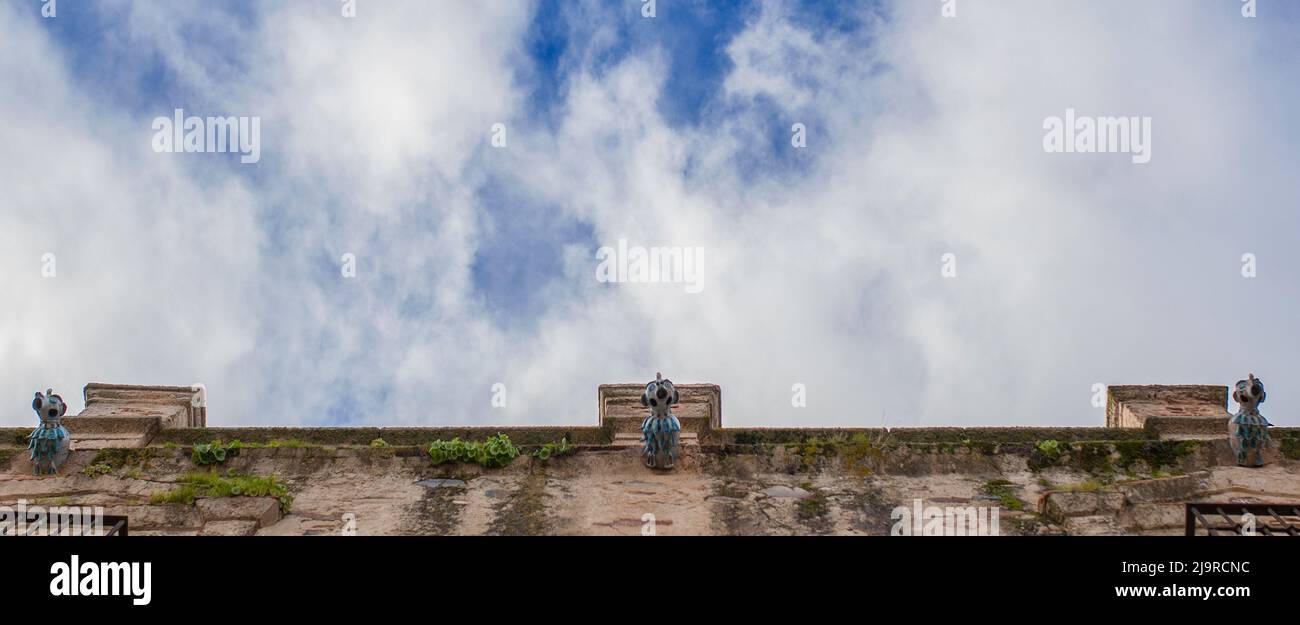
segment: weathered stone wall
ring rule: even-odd
[[[129,516],[133,534],[336,534],[353,529],[360,534],[639,534],[653,517],[656,534],[886,534],[896,522],[891,513],[900,506],[998,506],[1001,534],[1179,533],[1183,502],[1202,499],[1300,501],[1300,433],[1280,429],[1266,469],[1236,468],[1225,440],[1157,440],[1144,437],[1142,430],[997,428],[875,431],[720,430],[714,441],[688,446],[676,470],[661,472],[644,468],[635,448],[598,442],[545,461],[530,455],[547,435],[561,432],[529,429],[537,442],[504,468],[489,469],[473,464],[431,465],[426,444],[371,446],[372,429],[236,430],[260,441],[220,464],[197,466],[189,443],[156,441],[145,448],[76,450],[59,476],[33,476],[25,453],[10,444],[0,456],[0,503],[12,505],[20,499],[39,505],[102,505],[108,514]],[[241,476],[283,486],[285,492],[251,496],[178,498],[196,473],[207,479]],[[464,433],[471,439],[496,434],[493,428]],[[393,430],[413,439],[432,431]],[[215,428],[193,431],[197,434],[233,433]],[[298,437],[275,440],[270,434],[291,432]],[[1114,435],[1108,440],[1087,440],[1102,433]]]
[[[597,425],[457,428],[208,428],[201,389],[91,384],[86,388],[87,410],[64,421],[73,435],[73,451],[58,476],[35,476],[25,448],[29,428],[0,429],[0,505],[103,506],[107,515],[129,517],[132,534],[638,534],[886,534],[895,526],[897,510],[937,507],[999,511],[997,530],[1002,534],[1181,533],[1184,503],[1191,501],[1300,501],[1300,428],[1273,428],[1266,469],[1237,468],[1226,440],[1225,387],[1111,387],[1106,428],[723,428],[717,385],[682,385],[683,456],[672,471],[655,471],[642,465],[636,431],[641,417],[640,385],[602,385]],[[434,465],[427,448],[434,440],[480,441],[499,434],[507,435],[522,453],[504,466],[490,469],[467,463]]]

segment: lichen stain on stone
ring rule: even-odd
[[[551,525],[547,517],[546,499],[550,496],[546,493],[547,474],[545,465],[534,465],[527,476],[522,479],[518,487],[503,500],[494,506],[495,516],[490,524],[488,534],[493,535],[524,536],[551,534]]]

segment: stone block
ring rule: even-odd
[[[599,424],[614,431],[622,431],[631,427],[639,428],[641,422],[650,411],[640,403],[640,398],[645,389],[645,384],[640,383],[624,384],[606,384],[598,386]],[[721,428],[721,409],[720,386],[713,384],[675,384],[681,402],[673,409],[673,413],[681,420],[684,431],[699,431]]]
[[[1107,387],[1106,427],[1143,428],[1148,417],[1193,417],[1218,418],[1226,424],[1228,414],[1226,410],[1228,393],[1226,386],[1210,385],[1117,385]]]
[[[85,409],[77,418],[90,417],[157,417],[162,428],[206,427],[206,413],[205,400],[202,391],[186,386],[142,386],[96,383],[88,383],[84,389]]]
[[[1181,503],[1139,503],[1127,507],[1120,515],[1118,520],[1123,527],[1144,530],[1175,528],[1183,528],[1185,520],[1185,505]]]
[[[124,505],[118,506],[112,505],[104,507],[104,514],[110,516],[124,516],[128,518],[129,527],[132,532],[138,529],[148,530],[157,529],[196,528],[202,524],[194,507],[188,505],[172,504],[165,505]]]
[[[258,527],[256,521],[244,520],[219,520],[205,523],[198,533],[201,536],[250,536],[255,534]]]
[[[146,446],[161,427],[161,419],[155,416],[142,416],[132,415],[110,416],[104,415],[86,416],[84,411],[81,415],[63,418],[63,424],[71,435],[74,449],[81,450],[111,448],[136,448]]]
[[[1125,499],[1123,493],[1111,491],[1055,491],[1045,494],[1040,503],[1040,513],[1050,516],[1074,517],[1100,515],[1113,515],[1119,512],[1124,505]]]
[[[260,527],[266,527],[278,521],[281,515],[279,501],[273,497],[222,497],[198,499],[195,504],[201,518],[205,523],[228,520],[252,520]]]
[[[1210,488],[1208,472],[1197,472],[1187,475],[1164,478],[1140,480],[1125,482],[1116,486],[1117,490],[1123,493],[1129,501],[1143,503],[1183,501],[1194,499]]]

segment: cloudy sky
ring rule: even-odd
[[[31,393],[52,386],[81,410],[80,388],[89,381],[207,386],[210,425],[595,423],[597,384],[668,378],[722,385],[725,423],[733,425],[1099,425],[1104,412],[1092,404],[1094,383],[1230,383],[1254,371],[1271,393],[1262,411],[1277,424],[1300,425],[1300,170],[1300,3],[1259,0],[1255,18],[1243,17],[1240,0],[955,0],[956,17],[943,17],[943,0],[861,2],[656,0],[652,18],[643,0],[355,1],[355,18],[339,0],[254,2],[57,0],[55,17],[42,17],[43,0],[0,1],[0,425],[32,424]],[[1128,154],[1047,153],[1043,123],[1069,109],[1081,116],[1150,118],[1150,163],[1134,164]],[[157,153],[152,123],[180,108],[186,116],[258,118],[261,160],[245,164],[236,153]],[[598,249],[628,245],[700,253],[698,285],[598,281]],[[806,406],[791,405],[796,383],[806,388]],[[491,403],[497,382],[505,387],[506,406]]]

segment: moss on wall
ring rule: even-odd
[[[805,482],[800,485],[810,495],[798,501],[797,516],[799,521],[817,533],[828,533],[832,528],[829,516],[829,507],[827,495],[810,482]]]
[[[0,444],[10,444],[25,447],[28,443],[28,437],[34,428],[28,427],[26,428],[0,428]]]
[[[981,492],[985,494],[996,498],[999,502],[999,506],[1007,510],[1018,511],[1024,509],[1025,505],[1023,501],[1016,495],[1013,483],[1005,479],[997,479],[985,482],[981,487]]]
[[[1057,445],[1047,445],[1050,441],[1041,442],[1029,451],[1028,467],[1036,472],[1052,467],[1067,467],[1084,471],[1092,475],[1109,476],[1118,473],[1132,474],[1140,470],[1152,472],[1167,468],[1181,468],[1184,460],[1207,442],[1196,440],[1179,441],[1137,440],[1133,441],[1089,441],[1066,443],[1056,441]]]
[[[1274,428],[1270,433],[1273,437],[1279,441],[1282,455],[1286,458],[1292,460],[1300,460],[1300,428]]]
[[[6,465],[12,458],[20,453],[25,452],[26,448],[14,447],[0,447],[0,466]]]
[[[389,446],[428,446],[431,441],[458,438],[467,441],[481,441],[500,433],[507,434],[516,445],[540,445],[566,438],[573,444],[584,445],[608,444],[607,430],[596,427],[549,426],[531,426],[527,427],[422,427],[400,428],[304,427],[297,428],[279,427],[201,428],[162,430],[151,443],[158,446],[169,442],[188,445],[216,440],[239,440],[244,443],[266,444],[278,441],[297,441],[303,445],[348,445],[369,446],[377,439],[383,439]]]
[[[860,435],[875,439],[885,437],[897,443],[943,443],[958,444],[1033,443],[1048,439],[1063,441],[1109,441],[1148,440],[1150,435],[1141,429],[1076,427],[1072,428],[989,427],[985,428],[958,428],[936,427],[932,428],[894,428],[887,431],[882,428],[724,428],[713,432],[713,441],[720,444],[754,445],[759,444],[799,444],[815,439],[845,439]]]
[[[533,464],[530,472],[508,498],[494,507],[495,515],[488,530],[490,535],[525,536],[545,535],[551,533],[547,513],[545,488],[547,480],[546,464]]]
[[[160,457],[167,452],[158,448],[147,447],[145,448],[107,448],[98,450],[89,467],[103,467],[103,469],[95,469],[97,473],[104,474],[128,467],[146,469],[151,459]]]
[[[166,429],[158,433],[151,444],[191,445],[218,439],[257,444],[296,441],[304,446],[343,445],[367,446],[379,438],[394,447],[427,446],[431,441],[441,439],[483,440],[498,433],[505,433],[519,447],[533,447],[567,438],[573,445],[609,445],[614,438],[611,427],[579,426],[527,426],[487,427],[414,427],[392,428],[364,427],[237,427]],[[702,433],[701,442],[721,448],[731,445],[808,445],[823,441],[846,441],[861,438],[869,440],[888,439],[891,444],[932,444],[949,451],[964,446],[986,455],[1002,452],[1002,446],[1014,444],[1032,445],[1045,440],[1056,440],[1062,442],[1155,440],[1150,433],[1141,429],[1075,427],[1053,428],[1007,427],[956,428],[937,427],[933,428],[895,428],[887,431],[881,428],[724,428]],[[0,435],[12,438],[14,443],[24,445],[30,429],[10,429]],[[1294,436],[1300,437],[1300,428],[1274,428],[1295,431]]]

